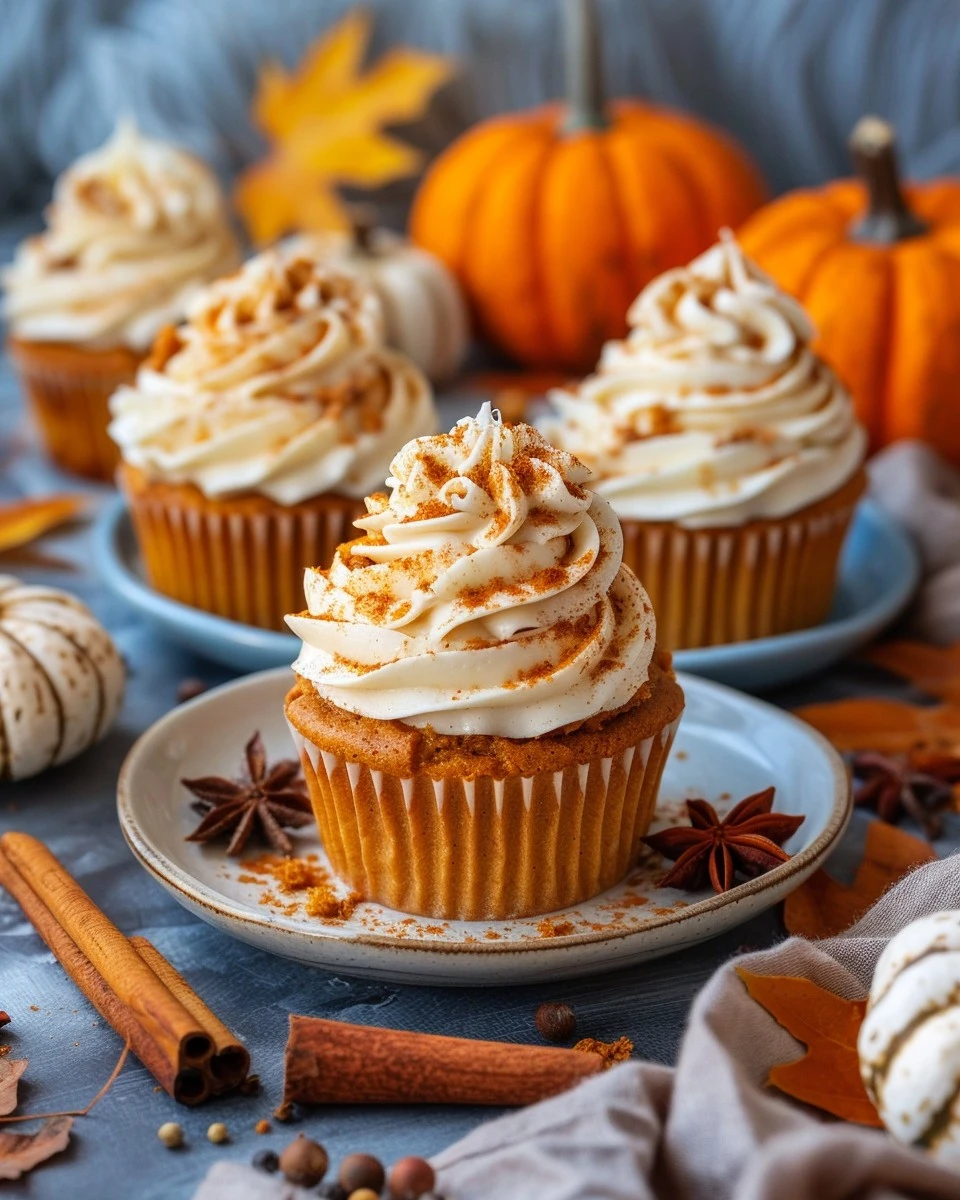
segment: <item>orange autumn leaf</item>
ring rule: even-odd
[[[905,753],[920,746],[960,753],[960,706],[949,705],[923,706],[893,700],[870,698],[856,698],[805,706],[795,710],[796,714],[822,733],[842,752],[873,750],[888,754]]]
[[[0,552],[25,545],[58,526],[75,519],[85,510],[87,502],[83,496],[60,495],[33,500],[20,500],[0,504]]]
[[[272,145],[266,158],[240,175],[234,199],[255,241],[262,244],[288,232],[349,228],[349,221],[337,190],[341,184],[373,188],[417,171],[423,163],[420,152],[381,131],[384,125],[413,121],[422,114],[431,96],[452,75],[452,63],[446,58],[402,46],[391,51],[364,73],[361,68],[371,32],[370,15],[352,10],[307,51],[298,69],[289,73],[274,62],[262,68],[251,114]]]
[[[737,973],[751,997],[794,1037],[806,1046],[806,1054],[793,1062],[777,1065],[771,1069],[766,1082],[789,1096],[850,1122],[875,1127],[883,1126],[860,1077],[857,1049],[857,1036],[864,1017],[866,1002],[845,1000],[806,979],[788,976],[763,976],[738,968]]]
[[[944,700],[960,701],[960,642],[948,647],[940,647],[926,643],[905,640],[881,643],[869,649],[864,656],[870,662],[906,679],[923,692]]]
[[[890,886],[914,868],[937,857],[927,842],[916,838],[887,823],[877,820],[868,825],[863,857],[852,885],[847,886],[837,882],[821,868],[786,898],[783,915],[785,924],[790,934],[811,939],[818,939],[835,935],[852,926],[880,897]]]

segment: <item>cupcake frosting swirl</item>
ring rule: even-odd
[[[577,459],[551,446],[529,425],[507,426],[485,404],[478,417],[461,420],[449,434],[412,440],[394,459],[387,482],[392,491],[367,498],[368,516],[357,521],[365,536],[340,547],[329,570],[306,570],[307,612],[286,619],[304,645],[294,667],[326,700],[365,717],[399,720],[445,734],[535,737],[626,705],[646,682],[655,642],[655,620],[647,595],[633,573],[621,564],[622,534],[609,504],[582,486],[590,473]]]
[[[136,351],[147,350],[162,325],[181,319],[187,302],[199,285],[235,267],[240,257],[216,176],[195,157],[169,144],[141,135],[132,124],[123,121],[105,145],[80,159],[57,180],[44,233],[26,240],[3,275],[6,317],[15,335],[27,340],[79,343],[91,348],[127,347]]]
[[[581,457],[595,472],[594,489],[609,498],[620,516],[645,521],[671,521],[692,527],[721,526],[787,515],[830,494],[853,476],[864,458],[866,436],[856,419],[850,397],[830,368],[809,348],[814,331],[803,309],[744,256],[730,235],[685,268],[668,271],[645,288],[627,314],[632,328],[626,340],[605,345],[597,373],[573,391],[556,390],[550,396],[555,413],[541,424],[550,439]]]
[[[113,395],[111,433],[126,461],[162,481],[193,484],[212,499],[253,491],[288,506],[329,491],[360,498],[383,481],[396,448],[410,435],[433,431],[436,417],[429,385],[412,363],[383,346],[381,309],[374,293],[357,278],[335,267],[324,267],[295,245],[251,258],[238,273],[209,285],[193,302],[185,324],[162,333],[134,383]]]

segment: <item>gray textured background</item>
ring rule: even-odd
[[[751,151],[774,190],[817,183],[850,170],[844,142],[858,116],[873,111],[896,122],[907,166],[920,178],[960,168],[960,11],[957,0],[598,0],[610,93],[642,96],[698,114],[728,129]],[[105,138],[119,113],[132,113],[147,130],[175,137],[209,159],[227,177],[263,149],[246,116],[258,66],[266,56],[293,66],[313,37],[350,7],[350,0],[0,0],[0,207],[42,195],[44,178]],[[366,5],[376,16],[371,56],[401,41],[457,56],[462,70],[411,135],[432,153],[476,118],[553,98],[562,91],[560,0],[370,0]],[[387,192],[398,213],[413,184],[404,182]]]

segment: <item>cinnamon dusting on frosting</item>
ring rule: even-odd
[[[191,297],[202,284],[234,268],[240,256],[217,179],[202,162],[181,149],[139,133],[129,121],[122,121],[106,144],[75,162],[57,181],[44,232],[21,243],[12,265],[4,271],[6,318],[16,336],[27,340],[79,343],[92,348],[124,347],[144,352],[163,325],[181,318]]]
[[[126,461],[166,483],[192,483],[212,499],[248,491],[259,492],[281,504],[293,505],[325,492],[360,497],[382,480],[395,450],[410,433],[426,433],[434,427],[435,416],[429,384],[412,364],[383,344],[382,311],[376,295],[356,277],[313,260],[302,244],[292,243],[249,259],[239,271],[212,284],[193,302],[184,325],[162,333],[135,386],[121,389],[113,398],[111,431]]]
[[[656,627],[647,596],[633,574],[621,566],[622,536],[610,508],[586,489],[587,470],[577,459],[549,445],[531,427],[505,425],[485,406],[477,420],[465,419],[448,434],[409,442],[391,464],[390,495],[376,494],[367,501],[368,515],[356,522],[366,535],[339,548],[329,569],[306,571],[307,611],[287,620],[305,644],[294,668],[326,698],[359,715],[394,718],[447,733],[532,737],[629,704],[645,685]],[[512,696],[520,690],[525,700],[521,711]]]
[[[628,313],[632,329],[625,340],[606,344],[597,371],[573,393],[557,388],[550,396],[556,414],[540,422],[549,439],[582,458],[596,473],[595,490],[609,499],[620,516],[645,521],[674,521],[690,527],[737,525],[752,519],[782,517],[832,493],[854,476],[865,454],[865,433],[856,420],[851,399],[832,371],[809,347],[814,332],[803,309],[744,256],[729,233],[718,244],[687,267],[666,272],[644,289]]]

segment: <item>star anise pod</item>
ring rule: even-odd
[[[665,857],[675,861],[675,865],[660,882],[660,886],[699,890],[709,882],[717,893],[724,893],[734,886],[737,874],[752,879],[787,861],[791,857],[781,846],[803,823],[804,816],[771,812],[776,788],[771,787],[741,800],[722,821],[713,806],[703,799],[687,800],[690,826],[675,826],[644,838],[646,844]]]
[[[850,760],[854,778],[854,801],[856,805],[874,809],[881,820],[894,824],[905,814],[916,820],[929,840],[935,840],[942,835],[942,821],[939,814],[953,803],[953,786],[960,782],[960,757],[916,748],[907,754],[886,755],[871,751],[855,753]]]
[[[291,854],[294,846],[282,827],[300,828],[313,822],[312,810],[299,762],[292,759],[280,760],[268,769],[265,750],[259,732],[254,734],[245,747],[245,772],[238,781],[216,776],[180,780],[198,799],[192,806],[204,818],[186,841],[207,842],[229,835],[226,853],[233,856],[241,854],[255,828],[274,850],[285,855]]]

